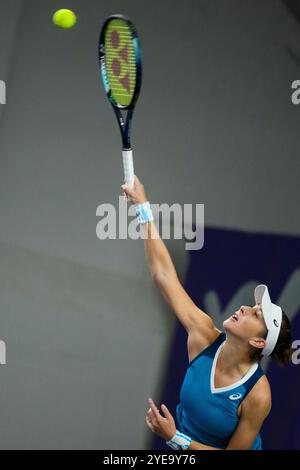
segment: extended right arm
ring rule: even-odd
[[[219,332],[214,326],[213,322],[209,316],[196,306],[183,287],[178,277],[172,260],[164,242],[160,237],[153,221],[142,225],[144,243],[146,258],[148,262],[150,273],[153,280],[160,290],[164,298],[175,313],[178,319],[189,334],[189,342],[197,344],[197,350],[207,346],[218,336]],[[135,176],[134,187],[131,189],[123,185],[122,188],[125,193],[130,196],[133,204],[142,204],[148,200],[145,193],[144,188],[139,179]]]

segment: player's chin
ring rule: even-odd
[[[229,332],[232,331],[236,331],[237,329],[237,322],[233,320],[232,321],[232,317],[228,317],[223,323],[224,330]]]

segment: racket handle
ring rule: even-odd
[[[131,188],[133,188],[134,182],[134,171],[132,150],[128,149],[122,151],[123,160],[124,176],[124,180],[127,185]]]

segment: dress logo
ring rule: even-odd
[[[235,393],[237,394],[233,394],[229,396],[229,399],[232,400],[236,400],[240,399],[242,395],[239,393]]]

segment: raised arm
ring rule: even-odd
[[[213,322],[209,316],[196,306],[183,287],[178,277],[173,263],[165,244],[159,235],[154,222],[149,222],[142,225],[146,258],[148,262],[150,273],[153,280],[161,292],[166,301],[175,313],[178,319],[191,337],[197,336],[198,349],[205,346],[213,341],[219,333],[215,328]],[[137,204],[142,204],[148,200],[143,186],[139,179],[135,175],[134,187],[131,189],[124,185],[122,187],[123,191],[131,198],[132,203]]]

